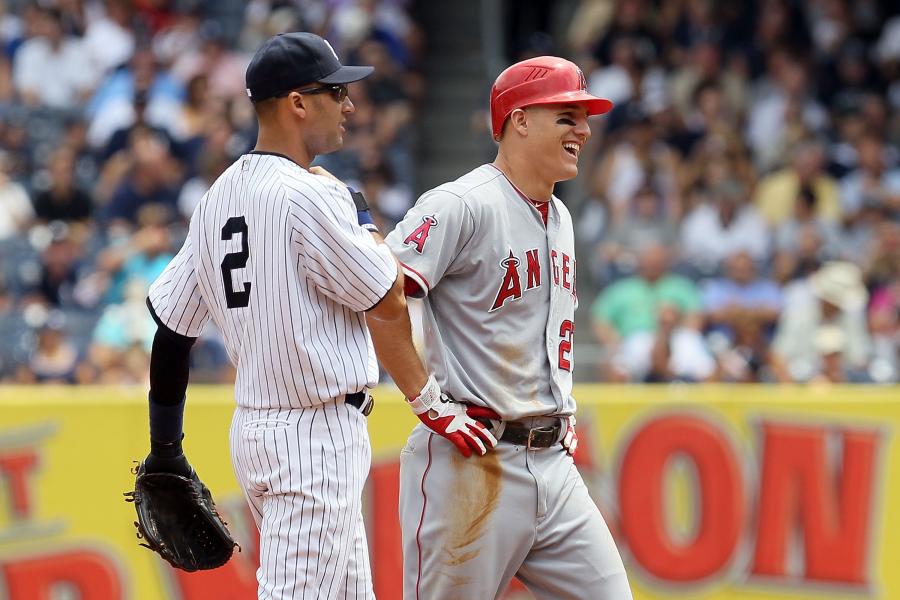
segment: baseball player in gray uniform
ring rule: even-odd
[[[364,78],[373,68],[342,66],[328,42],[307,32],[276,35],[260,47],[246,71],[247,91],[254,104],[260,126],[256,149],[241,157],[218,178],[196,208],[184,246],[150,289],[148,304],[158,325],[150,365],[150,454],[144,462],[147,472],[168,471],[190,476],[192,470],[182,450],[182,426],[190,347],[210,318],[222,332],[230,358],[237,367],[236,406],[230,436],[233,467],[260,531],[258,597],[266,600],[374,598],[360,496],[371,463],[366,418],[373,403],[367,391],[377,383],[378,369],[366,319],[409,327],[402,273],[387,246],[379,242],[363,200],[310,164],[317,154],[337,151],[343,144],[343,122],[355,111],[346,84]],[[413,377],[426,378],[420,362],[406,368]]]
[[[590,134],[587,116],[608,112],[611,102],[586,94],[583,74],[575,64],[557,57],[539,57],[515,64],[498,76],[491,93],[492,126],[500,148],[495,161],[425,193],[386,240],[404,268],[407,294],[424,296],[424,350],[430,375],[422,391],[408,402],[421,419],[401,453],[400,513],[404,555],[404,597],[408,599],[498,598],[515,575],[540,599],[624,600],[632,596],[616,544],[573,463],[575,401],[572,392],[574,314],[577,303],[573,224],[564,203],[552,195],[554,183],[576,177],[578,156]],[[490,437],[468,424],[476,443],[450,439],[433,421],[449,406],[463,406],[467,416],[497,413],[488,421]],[[380,361],[389,364],[394,358],[379,347],[387,331],[371,329]]]

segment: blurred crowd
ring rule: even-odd
[[[766,0],[728,3],[709,0],[536,0],[516,2],[510,16],[534,20],[510,27],[509,59],[555,52],[582,65],[590,91],[617,103],[611,114],[594,121],[594,137],[580,157],[586,200],[574,203],[583,290],[598,290],[581,298],[599,352],[579,361],[579,378],[621,382],[708,381],[749,382],[898,382],[900,373],[900,13],[891,2],[872,0]],[[416,112],[421,110],[424,87],[420,67],[424,38],[403,0],[0,0],[0,381],[144,382],[154,327],[144,305],[147,287],[181,245],[190,213],[215,177],[256,142],[255,119],[243,85],[244,69],[259,42],[279,31],[308,30],[327,36],[346,63],[376,65],[375,75],[350,88],[355,110],[344,151],[321,158],[320,164],[364,192],[384,230],[390,230],[414,201]],[[193,381],[221,381],[233,376],[218,335],[211,327],[192,352]]]
[[[897,382],[900,335],[900,12],[895,3],[866,0],[761,0],[757,2],[718,2],[711,0],[583,0],[575,5],[569,28],[559,39],[537,33],[514,40],[521,55],[562,52],[583,66],[589,91],[617,103],[613,113],[594,121],[593,153],[581,157],[589,198],[581,207],[577,235],[582,243],[580,275],[589,271],[599,295],[583,299],[601,352],[597,377],[607,381],[850,382]]]
[[[192,211],[213,180],[241,154],[253,148],[256,138],[255,115],[245,92],[244,71],[259,42],[281,31],[307,30],[327,37],[346,64],[374,64],[375,75],[350,87],[356,114],[349,122],[346,149],[319,162],[364,192],[387,229],[412,205],[414,129],[411,124],[424,89],[417,69],[423,39],[403,0],[0,0],[0,339],[0,382],[141,383],[147,379],[150,346],[156,328],[145,306],[147,289],[181,245]],[[192,381],[221,381],[234,377],[219,336],[211,326],[192,351]]]

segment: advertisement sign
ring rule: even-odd
[[[895,439],[900,423],[900,391],[897,387],[611,386],[577,387],[579,445],[576,463],[619,544],[636,598],[643,600],[686,598],[702,600],[900,598],[900,521],[892,506],[900,505],[900,456]],[[130,470],[148,451],[147,400],[143,389],[84,387],[0,387],[0,597],[9,600],[120,600],[248,600],[255,597],[258,536],[235,481],[229,457],[228,434],[233,403],[231,388],[192,386],[188,395],[184,444],[188,457],[210,489],[242,548],[227,565],[213,571],[189,574],[172,569],[136,539],[134,506],[123,499],[135,479]],[[400,531],[397,515],[399,451],[416,420],[392,387],[376,391],[377,405],[369,420],[374,462],[364,497],[376,596],[388,600],[401,597]],[[523,586],[515,582],[505,598],[531,598]]]

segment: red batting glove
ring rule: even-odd
[[[470,406],[452,400],[448,395],[441,393],[434,376],[430,376],[419,396],[408,402],[413,411],[428,428],[450,441],[465,457],[469,457],[474,449],[481,455],[485,455],[489,448],[494,448],[497,444],[497,440],[485,426],[477,418],[500,420],[499,416],[492,410],[484,407]]]
[[[566,451],[570,456],[574,456],[578,444],[578,440],[575,428],[576,420],[574,415],[570,415],[567,419],[567,430],[561,442],[562,445]]]

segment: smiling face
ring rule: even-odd
[[[565,181],[576,177],[578,173],[578,158],[591,133],[587,119],[587,109],[581,104],[552,104],[532,106],[516,110],[511,114],[509,127],[515,127],[516,132],[507,131],[507,135],[519,134],[522,138],[524,147],[530,155],[535,172],[539,173],[542,179],[551,182]]]

